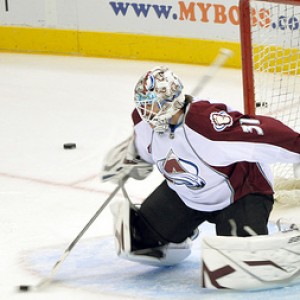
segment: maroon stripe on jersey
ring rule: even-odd
[[[234,201],[241,198],[246,195],[252,193],[260,193],[272,195],[273,191],[271,186],[262,173],[260,169],[256,163],[240,162],[224,167],[218,167],[212,166],[212,168],[225,175],[228,179],[232,188],[235,192],[234,197]]]
[[[227,107],[223,104],[213,104],[207,101],[199,101],[191,104],[186,116],[185,124],[193,130],[205,137],[211,140],[218,141],[232,141],[269,144],[283,148],[296,153],[300,153],[300,135],[279,121],[275,119],[265,116],[258,116],[250,117],[237,111],[227,112]],[[232,119],[232,125],[225,128],[219,131],[216,130],[210,118],[211,114],[220,111],[226,112]],[[258,131],[250,123],[247,128],[247,122],[243,124],[240,122],[242,118],[247,119],[258,120],[259,122],[257,129],[262,130],[263,134],[262,135],[258,134]],[[248,128],[251,132],[246,132]],[[242,126],[244,124],[244,131]]]
[[[140,122],[142,121],[142,120],[137,110],[138,109],[134,109],[134,112],[133,110],[131,117],[132,115],[132,119],[135,126],[136,125]]]

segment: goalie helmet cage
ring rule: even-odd
[[[299,132],[300,130],[300,0],[240,0],[240,25],[243,81],[244,103],[245,114],[267,115],[278,119],[290,127]],[[275,180],[275,197],[279,202],[290,203],[297,202],[299,205],[300,187],[299,179],[295,178],[292,164],[275,164],[273,168]]]

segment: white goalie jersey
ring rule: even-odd
[[[132,115],[134,123],[136,149],[143,160],[156,165],[158,169],[167,180],[168,184],[190,208],[202,211],[213,211],[222,209],[249,193],[256,193],[273,194],[273,180],[269,165],[276,162],[300,163],[300,139],[299,134],[275,119],[264,116],[250,116],[231,110],[225,104],[213,104],[208,101],[195,101],[187,106],[183,122],[175,128],[170,127],[169,132],[162,134],[155,133],[149,125],[141,119],[136,109]]]

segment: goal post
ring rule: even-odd
[[[240,29],[242,62],[244,109],[246,114],[255,115],[264,115],[271,116],[281,121],[300,133],[300,0],[240,0],[239,4],[240,8]],[[291,164],[275,164],[273,168],[275,180],[275,198],[287,203],[295,201],[300,204],[300,179],[295,177],[294,166]]]

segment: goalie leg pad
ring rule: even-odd
[[[177,264],[181,262],[191,254],[191,246],[193,237],[187,239],[181,243],[168,243],[162,246],[155,247],[137,250],[134,244],[134,237],[132,233],[134,229],[131,224],[131,219],[135,212],[135,208],[127,201],[117,201],[110,206],[113,215],[114,223],[115,249],[118,256],[127,260],[155,266],[169,266]]]
[[[130,215],[131,211],[130,205],[128,201],[116,201],[109,206],[113,215],[114,226],[115,248],[116,252],[118,256],[122,256],[124,254],[129,253],[132,251],[130,225]]]
[[[223,237],[219,236],[213,237],[204,237],[202,241],[202,286],[208,288],[224,288],[240,290],[252,290],[283,287],[300,282],[300,234],[299,230],[289,230],[284,232],[280,232],[267,236],[237,237]]]

